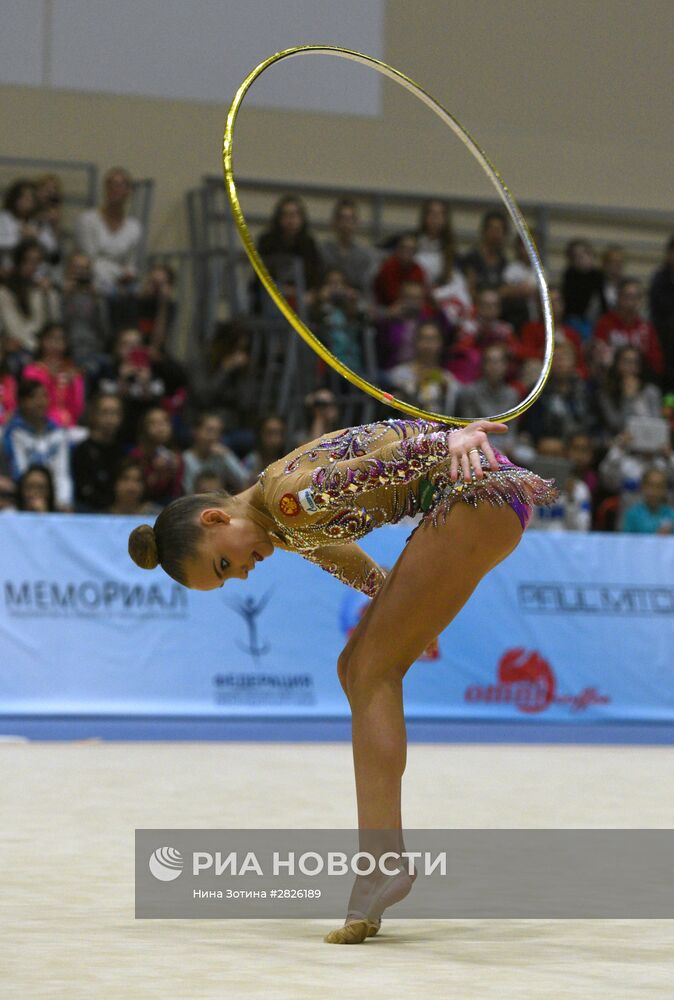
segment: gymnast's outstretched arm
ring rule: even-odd
[[[306,559],[315,563],[345,584],[373,598],[378,591],[386,578],[386,572],[355,542],[330,545],[323,545],[313,550],[299,553]]]

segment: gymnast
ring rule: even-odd
[[[193,590],[211,590],[234,578],[243,579],[277,548],[295,552],[372,598],[337,661],[337,672],[352,712],[352,738],[361,849],[402,851],[401,782],[407,761],[402,679],[410,666],[455,617],[483,577],[516,548],[535,505],[552,503],[558,493],[554,483],[512,463],[490,443],[488,435],[506,432],[506,424],[481,419],[458,429],[420,418],[396,418],[337,430],[304,445],[266,467],[253,486],[234,496],[221,492],[185,496],[170,503],[151,525],[137,526],[129,536],[129,554],[140,567],[150,570],[159,564],[170,577]],[[344,926],[330,932],[325,939],[328,943],[359,943],[378,932],[383,910],[409,893],[416,874],[399,869],[395,875],[356,876]],[[388,575],[355,542],[380,525],[422,514]]]

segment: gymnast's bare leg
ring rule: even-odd
[[[476,508],[459,501],[436,527],[428,521],[418,528],[364,614],[339,659],[338,672],[352,711],[352,740],[360,831],[396,831],[402,845],[401,782],[406,763],[406,732],[403,708],[402,680],[409,667],[456,616],[484,576],[515,549],[523,533],[519,519],[513,508],[482,503]],[[359,943],[376,932],[377,923],[348,915],[344,926],[325,936],[328,943]],[[391,893],[383,898],[387,906],[405,896],[413,882],[408,876],[396,876],[397,888],[390,882]],[[357,882],[348,908],[364,912]],[[378,875],[379,884],[392,878]]]

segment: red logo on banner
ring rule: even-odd
[[[555,689],[555,676],[549,663],[536,651],[526,651],[520,648],[516,648],[505,653],[499,661],[497,677],[499,685],[524,684],[528,689],[529,698],[522,698],[516,706],[522,711],[532,713],[540,711],[548,707],[554,697]]]
[[[529,714],[542,712],[552,704],[565,704],[575,711],[584,709],[591,705],[607,704],[611,700],[609,696],[600,694],[595,687],[587,687],[577,695],[559,694],[556,689],[556,678],[550,663],[536,650],[528,650],[518,647],[505,652],[498,662],[496,683],[489,685],[470,685],[464,692],[464,702],[513,705],[520,711]]]

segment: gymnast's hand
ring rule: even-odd
[[[498,471],[499,465],[488,439],[487,433],[504,433],[508,431],[507,424],[483,420],[479,420],[451,433],[448,438],[449,448],[451,458],[450,465],[450,478],[455,481],[458,477],[460,463],[464,480],[471,480],[471,468],[477,479],[482,479],[484,474],[480,462],[480,451],[488,458],[490,466],[494,471]]]

